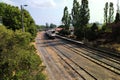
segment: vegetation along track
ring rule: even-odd
[[[63,46],[70,49],[71,50],[76,53],[84,57],[97,64],[110,70],[114,72],[115,73],[120,75],[120,62],[116,60],[115,56],[114,58],[111,58],[110,56],[103,53],[99,51],[92,50],[82,46],[82,48],[74,48],[79,46],[74,45],[74,47],[72,44],[72,47],[69,43],[69,45],[63,42],[60,44],[65,44]],[[79,53],[80,52],[82,53]]]

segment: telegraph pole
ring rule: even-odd
[[[2,25],[2,16],[0,16],[0,25]]]
[[[21,5],[21,21],[22,27],[22,31],[25,32],[24,23],[24,14],[23,10],[24,10],[23,6],[29,6],[27,5]]]

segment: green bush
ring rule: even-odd
[[[31,37],[30,33],[18,31],[14,32],[11,30],[6,29],[4,26],[0,26],[0,79],[3,80],[36,80],[36,77],[39,77],[41,78],[38,80],[45,80],[45,76],[44,76],[43,75],[42,72],[43,68],[41,64],[42,64],[42,62],[39,57],[39,56],[35,54],[36,52],[34,46],[30,45],[31,41]],[[43,76],[44,77],[42,77],[39,76]]]
[[[63,36],[71,34],[70,33],[70,31],[64,29],[60,31],[59,34]]]

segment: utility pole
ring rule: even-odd
[[[24,11],[23,13],[24,7],[22,6],[29,6],[27,5],[21,5],[21,21],[22,27],[22,31],[25,32],[24,23]]]
[[[2,25],[2,16],[0,16],[0,25]]]

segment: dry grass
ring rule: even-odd
[[[110,49],[115,50],[119,52],[120,52],[120,44],[114,43],[113,44],[109,44],[101,45],[99,46],[102,47]]]

